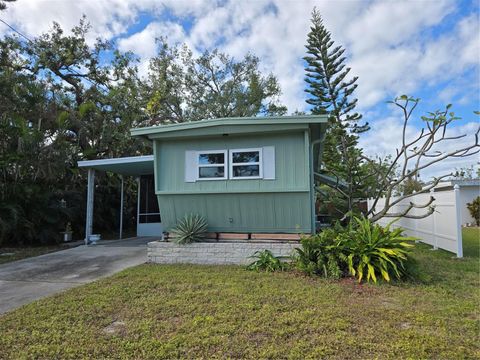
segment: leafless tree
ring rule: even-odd
[[[429,112],[427,116],[421,117],[425,125],[414,139],[407,139],[407,127],[411,120],[413,112],[420,100],[403,95],[390,102],[401,109],[403,116],[403,125],[401,137],[401,145],[397,150],[385,172],[385,165],[362,155],[363,159],[371,164],[372,169],[379,169],[370,175],[376,177],[377,186],[372,205],[367,214],[373,222],[385,217],[403,217],[415,219],[424,218],[432,214],[435,210],[434,197],[430,196],[429,200],[423,203],[416,203],[414,196],[419,193],[427,193],[436,186],[443,179],[452,175],[452,173],[441,175],[435,178],[418,193],[406,194],[395,196],[400,185],[405,181],[412,178],[417,179],[420,172],[440,162],[450,158],[462,158],[480,153],[479,138],[480,126],[474,134],[465,134],[454,136],[448,136],[447,130],[453,122],[459,119],[450,109],[451,105],[447,105],[444,111]],[[406,199],[410,199],[408,206],[399,212],[393,212],[392,208]],[[381,209],[375,208],[381,198],[385,198],[385,203]],[[411,209],[425,209],[419,214],[411,215]],[[450,143],[454,142],[458,147],[453,150],[447,150]],[[469,135],[473,137],[473,142],[466,141]]]

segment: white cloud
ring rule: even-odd
[[[140,57],[147,59],[153,57],[156,53],[156,39],[161,37],[168,38],[170,42],[176,43],[185,41],[186,35],[182,26],[176,23],[170,22],[166,22],[160,23],[156,22],[154,23],[150,23],[146,28],[139,32],[138,32],[127,38],[123,38],[118,41],[118,49],[124,52],[131,51]]]
[[[127,32],[128,28],[136,22],[141,13],[145,13],[155,17],[161,17],[162,13],[167,9],[175,15],[183,17],[189,16],[200,17],[217,6],[217,1],[201,0],[165,0],[161,1],[153,0],[77,0],[73,1],[65,0],[26,0],[7,4],[6,10],[1,13],[3,19],[8,22],[28,36],[34,37],[49,30],[53,21],[58,22],[66,32],[77,24],[84,13],[92,26],[92,32],[88,35],[91,43],[98,37],[109,39]],[[7,33],[8,29],[0,27],[0,35]]]
[[[10,4],[0,16],[30,36],[36,36],[50,28],[54,19],[66,30],[77,24],[82,14],[86,14],[93,27],[89,40],[93,41],[98,36],[109,39],[118,37],[119,50],[131,50],[141,58],[141,73],[145,75],[149,58],[156,53],[155,37],[168,35],[169,42],[186,42],[193,51],[198,52],[216,47],[238,58],[249,52],[259,56],[263,73],[271,72],[278,77],[283,93],[281,100],[291,111],[306,109],[304,74],[302,59],[305,54],[305,43],[310,24],[310,15],[314,5],[319,8],[325,23],[337,45],[341,45],[346,49],[347,63],[352,68],[351,75],[359,77],[356,95],[359,99],[359,108],[374,128],[361,140],[368,152],[380,153],[391,147],[398,135],[398,120],[394,117],[378,118],[378,112],[372,108],[387,99],[403,93],[415,94],[428,88],[440,87],[438,100],[448,102],[467,103],[478,99],[480,46],[479,13],[460,15],[458,3],[448,0],[402,1],[331,1],[309,0],[300,1],[274,0],[243,1],[175,0],[162,1],[152,0],[88,0],[66,1],[45,0],[25,1]],[[128,31],[144,12],[154,19],[146,27],[133,34]],[[6,31],[0,25],[0,35]],[[189,26],[183,27],[186,18]],[[409,131],[416,132],[413,126]]]
[[[353,20],[344,33],[349,45],[353,54],[369,53],[376,48],[391,48],[400,45],[406,40],[416,36],[422,28],[438,24],[446,14],[453,10],[453,2],[444,0],[439,1],[417,1],[387,2],[383,1],[372,2],[365,6],[360,16]]]
[[[57,22],[67,31],[77,24],[84,13],[93,27],[89,40],[92,41],[98,36],[108,39],[114,36],[125,32],[129,25],[133,24],[135,20],[137,12],[134,8],[131,1],[113,0],[107,1],[63,1],[40,0],[36,1],[20,1],[8,4],[7,10],[1,13],[3,18],[28,36],[33,37],[37,36],[47,31],[51,28],[53,21]],[[7,29],[0,29],[5,33]]]
[[[93,41],[98,36],[109,39],[120,36],[119,48],[133,51],[142,58],[142,64],[146,64],[155,51],[155,37],[167,35],[171,42],[184,41],[197,51],[218,47],[234,56],[242,57],[249,51],[261,57],[263,70],[274,73],[279,79],[283,92],[282,101],[292,110],[305,108],[304,77],[302,58],[305,54],[304,46],[310,23],[310,14],[313,7],[318,7],[333,38],[347,49],[348,63],[352,68],[351,74],[360,76],[357,94],[361,110],[365,111],[387,98],[403,93],[414,93],[424,85],[448,80],[460,74],[470,66],[478,66],[480,53],[479,24],[477,15],[466,16],[451,32],[445,32],[434,40],[427,30],[443,21],[447,15],[456,11],[454,2],[448,0],[391,2],[379,1],[324,1],[306,0],[301,2],[284,0],[244,1],[170,0],[161,2],[153,0],[56,1],[52,0],[13,2],[1,15],[28,35],[35,36],[49,29],[53,20],[59,22],[65,30],[77,24],[81,14],[86,14],[93,27],[89,40]],[[137,33],[126,35],[129,27],[137,21],[141,13],[149,13],[155,20]],[[180,19],[191,19],[191,29],[183,29],[181,24],[164,19],[166,10]]]

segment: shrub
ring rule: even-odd
[[[284,257],[276,256],[269,250],[265,250],[261,251],[256,251],[251,258],[257,259],[247,266],[247,270],[260,271],[272,272],[277,271],[282,271],[288,269],[288,264],[283,261]]]
[[[383,277],[386,281],[390,281],[392,277],[400,278],[407,273],[408,250],[415,245],[408,243],[417,239],[415,238],[402,236],[403,229],[399,228],[390,231],[391,222],[384,228],[377,224],[372,224],[367,218],[355,218],[355,223],[348,232],[340,234],[339,238],[346,256],[349,272],[361,282],[364,278],[368,281],[377,282],[377,277]]]
[[[294,260],[295,268],[309,275],[316,275],[333,278],[339,278],[349,273],[357,278],[359,282],[363,280],[377,282],[377,278],[382,278],[389,282],[392,278],[413,277],[415,263],[408,255],[409,249],[414,246],[411,242],[416,238],[402,236],[403,229],[399,228],[391,230],[389,224],[384,228],[377,224],[372,224],[368,219],[354,217],[354,223],[350,224],[348,228],[343,228],[338,225],[330,229],[326,229],[317,235],[301,239],[301,247],[296,249]]]
[[[207,223],[205,219],[201,216],[197,214],[190,214],[181,219],[176,226],[172,231],[173,237],[174,242],[181,244],[186,244],[198,241],[205,238],[207,230]]]
[[[480,226],[480,196],[477,196],[471,203],[467,203],[467,208],[469,211],[471,215],[475,220],[476,224],[476,226]]]
[[[295,267],[299,270],[309,275],[318,275],[326,277],[339,278],[344,275],[346,268],[346,259],[343,253],[342,245],[337,240],[338,234],[338,230],[330,229],[325,229],[320,233],[310,237],[302,238],[301,243],[301,248],[295,248],[296,254],[294,258]]]

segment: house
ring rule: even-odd
[[[121,175],[139,177],[140,186],[137,235],[160,235],[162,231],[170,231],[181,218],[190,213],[200,214],[207,219],[210,232],[254,233],[311,233],[315,231],[314,174],[319,167],[322,148],[322,140],[327,124],[327,116],[286,116],[273,117],[223,118],[176,124],[131,129],[132,136],[143,138],[153,143],[153,156],[85,161],[79,163],[79,167],[89,168],[89,193],[87,211],[87,238],[90,233],[93,214],[94,170],[111,171]],[[155,195],[158,201],[152,201]]]
[[[289,117],[247,118],[228,118],[135,129],[131,130],[132,136],[144,137],[153,143],[154,155],[154,185],[164,229],[168,232],[185,214],[194,213],[205,216],[211,232],[264,233],[310,233],[315,231],[313,177],[314,164],[319,164],[320,142],[328,120],[323,116],[293,116]]]

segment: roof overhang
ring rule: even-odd
[[[226,118],[212,119],[174,124],[130,129],[132,136],[136,136],[151,139],[179,139],[192,137],[221,136],[268,133],[279,132],[289,132],[299,130],[307,130],[312,128],[324,130],[328,122],[328,117],[325,115],[303,115],[299,116],[261,117]]]
[[[78,161],[78,168],[94,169],[95,170],[106,171],[129,176],[149,175],[154,173],[154,159],[153,155],[149,155],[143,156],[126,157],[107,159],[92,160]]]

